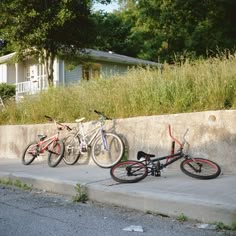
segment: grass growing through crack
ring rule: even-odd
[[[188,220],[188,217],[186,216],[182,213],[175,219],[178,221],[183,222]]]
[[[86,203],[84,202],[88,201],[88,197],[86,192],[85,187],[79,184],[77,184],[75,188],[76,192],[77,192],[75,196],[72,197],[73,202],[79,202]]]
[[[23,181],[17,180],[19,179],[14,180],[7,178],[9,179],[0,179],[0,184],[2,185],[13,186],[21,189],[25,191],[27,191],[32,190],[32,186],[28,186],[27,184],[22,182]]]

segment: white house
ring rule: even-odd
[[[90,80],[96,78],[105,78],[109,76],[126,72],[130,67],[137,66],[159,66],[159,64],[154,62],[130,57],[110,52],[97,51],[92,49],[86,49],[81,60],[81,64],[77,65],[72,68],[67,68],[66,62],[57,58],[54,63],[54,86],[63,85],[80,81],[81,80]],[[17,98],[26,94],[33,94],[45,89],[49,86],[45,75],[44,66],[34,59],[28,59],[24,61],[15,63],[13,59],[16,53],[12,53],[7,55],[0,57],[0,83],[15,84],[16,86],[16,98]]]

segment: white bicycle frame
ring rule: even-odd
[[[99,120],[100,125],[96,125],[96,127],[90,130],[86,133],[85,134],[84,127],[84,126],[82,122],[85,118],[81,118],[81,119],[75,121],[78,123],[79,127],[75,136],[75,137],[79,137],[81,141],[81,146],[86,145],[86,150],[87,148],[87,147],[91,145],[91,144],[97,136],[100,133],[104,147],[105,150],[108,150],[108,145],[106,140],[104,136],[105,131],[103,128],[104,124],[104,120]],[[90,137],[88,141],[87,138],[89,137]]]

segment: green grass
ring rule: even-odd
[[[73,202],[77,202],[86,203],[88,200],[88,195],[87,195],[85,187],[80,185],[81,184],[76,184],[75,191],[76,189],[76,195],[72,197]]]
[[[218,230],[227,230],[236,231],[236,222],[232,222],[232,224],[231,225],[227,225],[222,222],[215,222],[216,228]]]
[[[3,185],[12,186],[16,187],[25,191],[30,191],[32,190],[32,186],[29,186],[26,184],[17,179],[15,180],[9,179],[11,178],[5,178],[7,179],[3,178],[5,179],[0,179],[0,185]]]
[[[194,112],[210,110],[236,109],[236,54],[224,56],[221,55],[217,58],[211,58],[206,60],[186,61],[182,64],[173,66],[165,65],[163,71],[146,68],[131,69],[126,75],[113,77],[109,79],[103,79],[80,83],[65,87],[60,87],[43,92],[40,95],[27,97],[20,103],[16,104],[10,102],[6,105],[6,109],[0,113],[0,124],[20,124],[39,123],[46,122],[44,115],[49,115],[53,116],[62,122],[73,122],[76,118],[84,116],[89,120],[96,119],[96,115],[88,111],[95,109],[99,110],[114,118],[125,118],[129,117],[179,113],[188,112]]]
[[[188,220],[188,217],[186,216],[182,213],[175,219],[178,221],[183,222]]]

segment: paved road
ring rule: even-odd
[[[129,235],[136,236],[144,235],[180,236],[184,235],[199,236],[233,235],[233,232],[218,232],[214,230],[198,229],[193,221],[189,221],[181,223],[171,218],[163,218],[159,216],[155,216],[132,210],[128,210],[123,208],[113,207],[109,207],[103,204],[98,205],[90,202],[83,204],[72,203],[70,199],[64,196],[45,193],[34,190],[30,192],[24,192],[19,189],[11,188],[0,185],[0,236],[36,236],[41,235],[48,236],[50,235],[65,236],[83,235],[96,236],[104,235],[113,236]],[[137,226],[141,226],[144,232],[132,232],[124,231],[124,229],[132,225]]]

